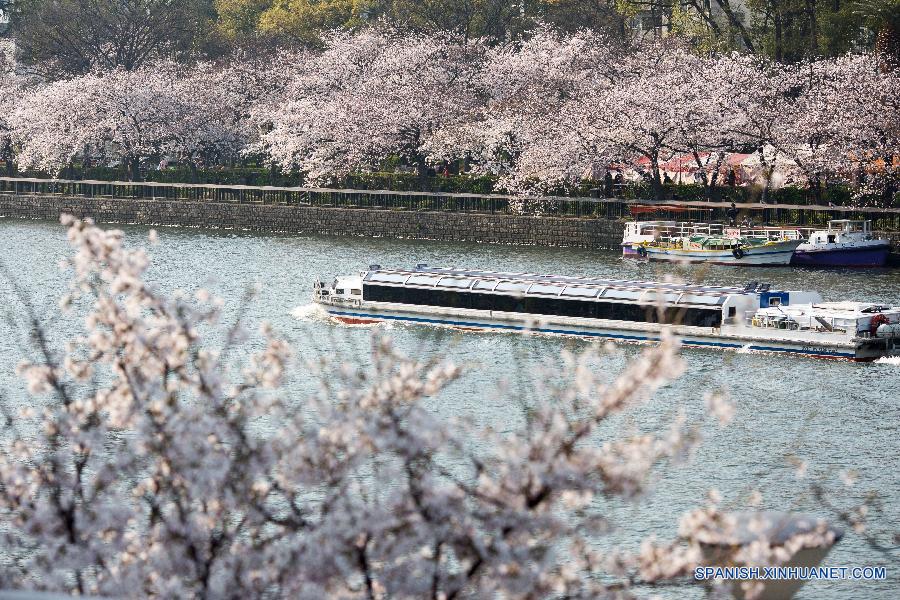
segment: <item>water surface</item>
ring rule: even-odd
[[[848,506],[872,489],[884,499],[883,512],[874,521],[875,531],[900,530],[900,477],[897,472],[900,443],[900,400],[897,393],[899,364],[858,364],[803,358],[688,349],[686,375],[660,392],[655,400],[614,423],[615,432],[645,430],[668,421],[680,408],[693,417],[702,413],[704,391],[727,387],[737,404],[737,416],[727,429],[712,429],[689,465],[666,472],[655,484],[653,494],[632,506],[615,508],[614,520],[623,527],[612,538],[630,545],[649,532],[664,538],[674,535],[679,514],[702,502],[707,489],[717,487],[727,502],[737,507],[756,486],[763,494],[763,508],[802,511],[828,516],[807,493],[809,480],[824,479],[836,492],[835,501]],[[672,267],[623,259],[613,252],[358,238],[262,235],[169,228],[159,230],[160,244],[150,248],[154,260],[148,276],[165,291],[205,287],[226,300],[227,317],[233,315],[248,287],[262,284],[247,316],[250,322],[268,321],[294,341],[301,356],[323,353],[365,360],[372,329],[339,326],[315,317],[308,305],[313,278],[353,273],[372,263],[406,268],[420,262],[436,265],[630,279],[661,279]],[[497,333],[462,333],[426,327],[393,324],[386,329],[404,351],[429,356],[442,354],[467,365],[468,375],[432,403],[434,410],[468,416],[502,430],[517,426],[522,418],[518,399],[496,392],[501,381],[518,390],[528,390],[531,382],[558,373],[560,350],[585,348],[591,341]],[[827,300],[858,299],[900,304],[900,272],[892,270],[843,271],[784,268],[741,268],[709,266],[678,269],[677,275],[689,281],[743,286],[749,280],[770,282],[777,288],[819,290]],[[66,283],[57,261],[69,252],[63,228],[55,223],[0,220],[0,258],[41,313],[50,315]],[[896,597],[900,573],[896,551],[891,560],[871,549],[852,533],[830,553],[827,566],[886,565],[890,579],[885,582],[815,582],[803,587],[800,598]],[[24,353],[21,328],[4,322],[0,324],[0,390],[24,403],[29,401],[13,371]],[[612,377],[640,347],[626,346],[601,366]],[[57,341],[77,330],[80,323],[59,319],[51,326]],[[22,311],[5,280],[0,282],[9,312],[21,320]],[[127,243],[146,246],[147,228],[126,227]],[[807,480],[798,480],[787,456],[795,456],[808,462]],[[853,488],[843,488],[837,473],[855,468],[860,480]],[[315,384],[299,375],[290,385],[299,398]],[[692,587],[675,594],[697,593]]]

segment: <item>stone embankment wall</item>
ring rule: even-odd
[[[0,217],[56,221],[63,212],[80,218],[91,217],[99,223],[112,223],[192,227],[254,231],[358,236],[524,245],[600,248],[617,248],[622,241],[623,223],[614,220],[516,216],[463,213],[406,211],[278,205],[51,196],[23,196],[0,194]]]

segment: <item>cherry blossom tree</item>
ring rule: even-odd
[[[602,34],[584,31],[566,37],[546,28],[536,30],[525,42],[507,44],[491,50],[477,79],[478,89],[486,101],[475,118],[459,127],[446,129],[431,142],[436,153],[445,157],[465,156],[474,160],[476,170],[501,176],[501,186],[514,191],[543,191],[581,179],[588,168],[605,163],[605,144],[593,145],[586,135],[587,125],[573,126],[572,120],[581,116],[569,114],[571,103],[579,98],[590,98],[602,104],[605,91],[618,77],[618,65],[621,49],[613,46]]]
[[[17,161],[21,167],[41,169],[57,175],[71,160],[99,139],[99,116],[96,112],[95,96],[99,93],[101,82],[99,77],[93,75],[53,82],[39,86],[24,95],[9,118],[13,140],[18,150]]]
[[[892,158],[900,152],[897,123],[900,118],[900,80],[895,73],[881,71],[871,56],[849,55],[842,58],[809,62],[797,66],[793,73],[795,94],[782,125],[773,131],[772,143],[793,160],[813,191],[816,200],[820,200],[822,186],[829,178],[853,180],[859,171],[864,172],[878,160],[884,161],[888,169],[878,175],[891,178]]]
[[[203,145],[216,157],[237,158],[259,147],[261,135],[271,130],[271,114],[286,101],[287,88],[308,59],[308,53],[302,52],[283,51],[269,54],[249,54],[239,53],[220,63],[201,63],[178,82],[185,88],[184,94],[194,94],[194,101],[198,106],[198,125],[207,130]],[[184,132],[189,138],[190,130],[186,128]]]
[[[20,148],[19,160],[22,165],[58,173],[77,156],[87,163],[95,158],[121,161],[133,179],[139,179],[141,162],[168,154],[189,161],[202,152],[215,149],[237,151],[241,144],[234,119],[222,107],[217,81],[202,65],[191,72],[171,62],[160,62],[132,71],[117,70],[102,74],[92,74],[46,84],[25,95],[11,119],[14,139]]]
[[[705,128],[720,126],[718,115],[713,104],[717,73],[712,62],[678,47],[671,47],[667,44],[653,44],[632,56],[629,72],[611,91],[605,102],[601,134],[607,137],[616,149],[622,162],[636,169],[645,171],[656,198],[663,198],[661,163],[672,157],[676,150],[684,146],[697,146],[693,128],[699,125]]]
[[[717,72],[713,62],[667,44],[652,44],[635,53],[618,55],[601,42],[593,45],[599,51],[589,55],[574,44],[568,46],[579,59],[587,57],[581,70],[565,65],[558,73],[558,79],[539,74],[539,94],[531,97],[524,93],[526,109],[537,108],[527,115],[521,111],[506,120],[510,129],[518,131],[523,140],[509,178],[510,188],[531,181],[559,183],[577,181],[614,162],[646,173],[657,197],[662,197],[661,164],[677,150],[698,152],[724,143],[719,139],[700,142],[700,136],[722,128],[724,111],[718,103]],[[529,68],[535,62],[526,55],[517,57]],[[546,53],[555,58],[566,54],[554,49]],[[563,86],[552,87],[556,81],[566,82]]]
[[[683,73],[691,91],[683,104],[681,121],[677,138],[672,149],[681,154],[689,154],[706,190],[707,199],[711,197],[728,154],[753,146],[755,140],[743,133],[745,118],[741,108],[755,101],[755,91],[753,87],[745,87],[735,84],[748,68],[758,77],[759,71],[754,68],[753,59],[744,55],[733,53],[698,61]],[[747,65],[748,57],[752,64]]]
[[[392,29],[373,28],[357,33],[334,32],[327,38],[325,50],[305,65],[291,86],[288,100],[270,115],[272,129],[262,137],[263,146],[273,161],[285,169],[300,169],[314,182],[328,181],[350,172],[375,168],[385,159],[396,156],[406,159],[421,175],[426,171],[428,156],[426,145],[429,139],[442,129],[465,121],[478,102],[472,84],[482,50],[479,43],[459,43],[444,35],[401,34]]]
[[[14,110],[26,90],[26,80],[16,73],[12,57],[12,49],[6,47],[0,39],[0,107],[3,107],[0,111],[0,161],[6,162],[7,175],[13,175],[13,145],[12,126],[9,120],[9,116]]]
[[[818,198],[823,183],[835,180],[890,203],[898,182],[898,72],[879,70],[873,55],[856,55],[785,66],[747,55],[698,56],[668,39],[625,49],[595,32],[560,33],[538,26],[527,39],[488,48],[482,41],[404,32],[381,25],[354,32],[328,33],[322,51],[278,52],[265,56],[236,55],[229,61],[191,65],[158,62],[130,71],[117,70],[22,87],[21,78],[7,69],[2,92],[7,109],[0,123],[4,154],[16,151],[21,165],[57,173],[78,159],[120,161],[136,180],[143,164],[168,156],[193,166],[203,163],[231,164],[240,157],[260,159],[285,170],[301,171],[314,184],[334,184],[348,174],[404,163],[423,176],[431,165],[461,160],[463,171],[494,175],[500,188],[525,196],[551,194],[598,178],[612,167],[644,174],[656,198],[664,196],[662,165],[674,156],[690,156],[710,196],[728,153],[754,152],[765,197],[774,178],[811,187]]]

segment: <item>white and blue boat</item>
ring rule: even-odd
[[[637,342],[657,342],[664,330],[676,334],[686,346],[791,354],[825,358],[864,361],[900,354],[900,308],[874,303],[827,303],[815,292],[772,290],[769,285],[753,282],[742,288],[487,271],[419,265],[414,269],[387,269],[374,265],[355,275],[336,277],[330,286],[316,280],[313,297],[333,319],[348,324],[367,324],[388,321],[451,327],[460,329],[524,332]]]
[[[891,248],[889,240],[876,238],[873,234],[870,221],[858,220],[830,220],[827,229],[810,232],[808,241],[798,246],[790,264],[809,266],[844,267],[882,267],[886,264]]]

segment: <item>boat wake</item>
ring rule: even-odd
[[[898,366],[900,366],[900,356],[893,356],[889,357],[882,357],[875,361],[876,364],[888,364]]]
[[[333,317],[325,310],[323,306],[317,303],[311,303],[304,305],[298,306],[290,311],[290,315],[299,321],[304,322],[324,322],[341,327],[352,328],[371,328],[375,326],[390,327],[390,323],[384,323],[380,321],[374,322],[349,322]]]
[[[291,316],[300,321],[307,322],[318,322],[330,320],[328,314],[321,305],[315,303],[311,303],[306,305],[302,305],[295,308],[290,312]]]

